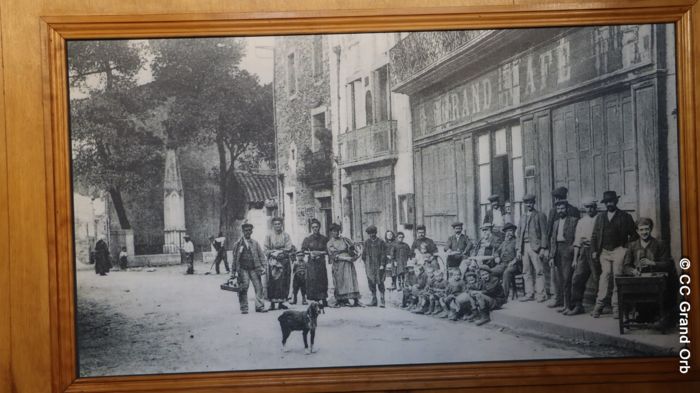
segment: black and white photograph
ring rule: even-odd
[[[79,377],[230,371],[660,356],[677,355],[679,334],[677,261],[681,256],[681,222],[675,33],[672,23],[511,29],[277,36],[79,40],[67,40],[76,311],[75,324]]]

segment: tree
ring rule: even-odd
[[[219,164],[216,170],[221,193],[220,230],[231,233],[236,210],[232,189],[234,168],[255,169],[261,161],[272,162],[274,144],[272,89],[270,85],[261,86],[256,76],[237,68],[244,54],[243,40],[235,38],[208,38],[204,39],[170,40],[154,40],[150,42],[155,54],[153,69],[154,83],[158,89],[171,98],[166,131],[169,142],[178,145],[193,143],[217,146]]]
[[[77,180],[87,185],[108,191],[122,229],[131,229],[121,192],[140,189],[157,177],[162,168],[162,141],[144,121],[154,102],[150,90],[137,86],[136,76],[144,64],[144,48],[124,40],[101,40],[97,41],[71,41],[67,49],[69,80],[71,91],[85,97],[70,99],[70,121],[73,152],[73,173]]]

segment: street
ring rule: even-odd
[[[226,275],[204,275],[208,267],[198,262],[194,276],[184,276],[184,266],[178,266],[110,272],[107,276],[96,276],[91,266],[79,264],[77,275],[78,311],[77,321],[80,376],[91,376],[294,368],[516,360],[563,358],[579,358],[595,355],[580,346],[550,342],[509,333],[490,324],[480,327],[462,321],[458,322],[410,313],[397,307],[400,298],[397,291],[389,295],[386,309],[372,307],[328,309],[318,319],[315,353],[305,356],[301,332],[293,332],[287,344],[288,352],[282,353],[280,328],[277,319],[281,311],[263,313],[240,314],[236,293],[221,290],[218,286],[226,280]],[[364,272],[359,262],[358,276],[364,302],[370,302]],[[290,308],[302,310],[306,307],[299,304]],[[252,301],[252,286],[248,297]]]

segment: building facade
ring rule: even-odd
[[[469,235],[473,237],[484,217],[489,195],[496,194],[513,204],[516,224],[521,213],[522,196],[528,193],[536,194],[538,207],[546,213],[552,206],[551,190],[559,186],[567,186],[571,204],[579,206],[582,197],[590,195],[601,199],[604,190],[614,190],[621,195],[620,206],[637,217],[646,215],[659,224],[654,228],[657,235],[670,240],[675,250],[680,244],[679,227],[677,125],[675,119],[675,67],[673,45],[673,27],[669,25],[621,26],[411,33],[390,50],[391,91],[410,96],[411,128],[414,172],[416,221],[425,224],[436,240],[446,239],[455,220],[464,221]]]
[[[328,36],[331,55],[330,72],[331,102],[336,114],[332,122],[335,153],[338,158],[334,192],[336,203],[342,213],[344,233],[358,241],[366,237],[364,230],[370,225],[377,226],[381,238],[386,230],[407,232],[408,239],[412,239],[413,217],[407,206],[413,197],[411,145],[410,133],[401,131],[410,127],[410,115],[408,99],[404,94],[392,93],[388,51],[402,38],[399,34],[357,34]]]
[[[282,213],[285,220],[285,229],[290,235],[296,245],[300,245],[303,239],[310,232],[310,221],[315,218],[321,222],[321,232],[326,234],[329,226],[337,218],[334,214],[332,197],[334,162],[330,124],[334,112],[330,102],[328,36],[288,36],[275,38],[274,53],[274,81],[276,154],[278,173],[278,192],[280,196]]]

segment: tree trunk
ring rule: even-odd
[[[219,183],[221,200],[220,207],[220,215],[219,230],[227,235],[227,239],[230,234],[230,225],[228,217],[228,184],[227,180],[228,176],[226,154],[226,149],[224,143],[222,134],[218,132],[216,139],[217,148],[219,156]]]
[[[129,223],[124,206],[123,200],[119,189],[115,187],[110,187],[108,190],[116,212],[120,225],[121,229],[131,229],[130,223]]]

